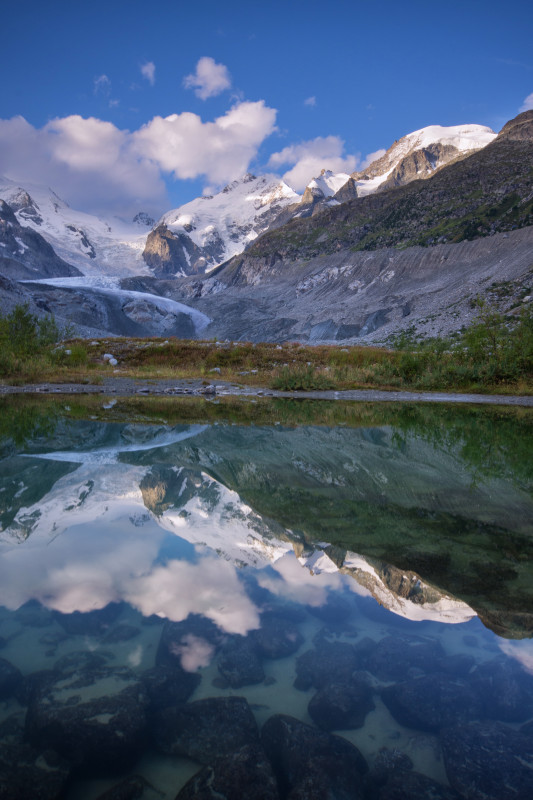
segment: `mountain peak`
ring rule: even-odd
[[[358,196],[363,196],[385,188],[402,185],[416,179],[428,178],[437,170],[449,163],[481,149],[491,143],[496,137],[496,133],[486,126],[475,124],[467,124],[455,126],[430,125],[406,135],[398,140],[379,158],[373,161],[365,170],[353,173],[352,177],[357,183]]]
[[[523,112],[505,124],[498,135],[498,139],[521,140],[533,139],[533,109]]]

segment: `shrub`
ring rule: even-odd
[[[271,382],[271,388],[281,391],[329,390],[335,388],[335,383],[325,376],[316,372],[312,366],[302,369],[283,368],[278,376]]]
[[[29,311],[28,303],[21,305],[17,305],[7,316],[0,319],[0,342],[2,353],[11,352],[15,357],[26,358],[37,355],[59,340],[60,332],[54,318],[50,316],[39,319]]]

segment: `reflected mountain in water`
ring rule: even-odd
[[[19,507],[0,536],[8,551],[2,561],[3,603],[12,609],[33,597],[63,613],[100,608],[113,601],[126,600],[145,614],[158,614],[177,621],[192,611],[205,614],[231,632],[246,632],[258,622],[253,610],[238,619],[230,602],[227,620],[215,614],[215,602],[226,603],[238,587],[228,566],[281,567],[292,557],[308,571],[296,570],[291,580],[307,586],[309,575],[349,576],[354,591],[373,595],[383,606],[408,619],[461,622],[472,617],[488,598],[474,594],[472,604],[456,598],[445,584],[430,579],[437,566],[446,575],[458,557],[477,567],[476,557],[486,559],[498,536],[524,536],[530,500],[523,491],[495,478],[473,486],[470,475],[450,453],[439,453],[426,441],[412,437],[397,446],[391,429],[249,428],[198,425],[173,427],[87,423],[58,427],[48,445],[56,448],[43,453],[44,441],[28,446],[40,455],[12,456],[9,472],[11,492],[5,486],[3,496]],[[208,609],[184,605],[171,586],[182,585],[187,571],[191,587],[200,583],[218,586],[221,593]],[[183,552],[187,542],[191,547],[187,569],[182,560],[161,557],[161,552]],[[407,568],[406,558],[421,563],[425,557],[427,572]],[[516,635],[515,628],[507,630],[505,616],[499,610],[498,625],[508,635]],[[50,488],[50,471],[59,464],[63,468]],[[360,551],[339,544],[352,540],[362,543]],[[25,540],[26,548],[10,550],[10,544]],[[47,552],[49,540],[54,540],[54,551]],[[384,560],[383,551],[399,559]],[[456,554],[458,541],[466,552]],[[235,603],[244,602],[237,589]],[[24,506],[25,496],[35,501]],[[326,594],[316,591],[324,603]]]

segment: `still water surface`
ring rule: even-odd
[[[2,403],[0,451],[0,798],[145,798],[408,798],[525,799],[533,796],[533,528],[531,411],[459,409],[282,402],[223,406],[106,402],[92,398],[89,405]]]

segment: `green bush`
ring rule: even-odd
[[[335,388],[335,384],[328,377],[316,372],[312,365],[304,369],[300,369],[283,368],[279,375],[272,381],[271,388],[281,391],[329,390]]]
[[[10,352],[16,357],[27,358],[41,353],[60,339],[60,332],[55,320],[52,316],[38,318],[28,310],[30,306],[26,303],[15,307],[7,316],[0,318],[0,348],[3,353]]]

